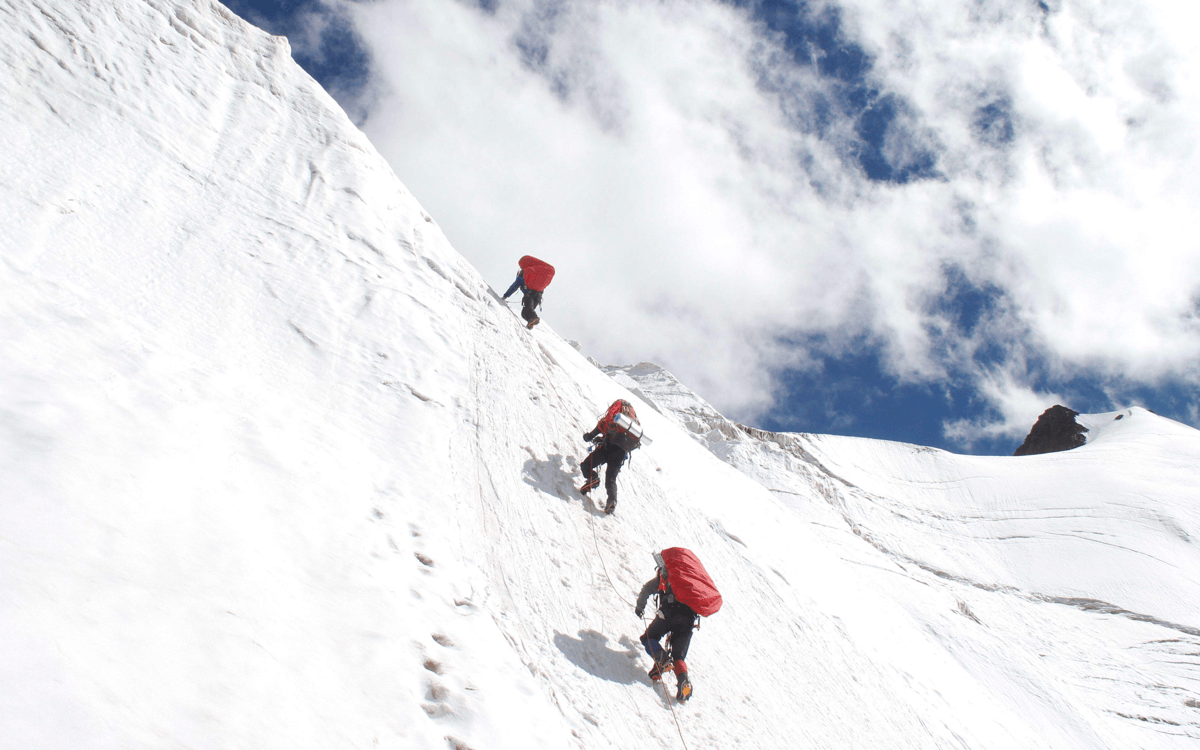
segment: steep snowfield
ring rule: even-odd
[[[6,142],[0,164],[0,500],[0,747],[374,748],[682,747],[745,748],[1067,748],[1192,747],[1200,734],[1197,493],[1186,481],[1200,454],[1197,433],[1143,412],[1098,417],[1089,445],[1065,455],[987,460],[874,441],[745,433],[655,367],[600,371],[544,324],[530,333],[463,259],[330,98],[289,59],[286,42],[258,32],[210,0],[0,0],[0,122]],[[698,631],[689,660],[698,692],[674,714],[646,678],[631,601],[652,570],[651,551],[676,544],[696,550],[723,591],[726,607]],[[612,398],[631,396],[653,441],[624,470],[617,514],[606,518],[574,491],[584,432]],[[544,317],[553,323],[554,287],[548,291]]]
[[[836,436],[768,433],[735,425],[660,368],[647,364],[607,369],[612,376],[670,415],[717,455],[769,488],[821,535],[823,544],[857,565],[928,630],[934,639],[1031,724],[1040,725],[1054,743],[1104,746],[1120,735],[1130,747],[1192,747],[1200,735],[1200,493],[1194,469],[1200,462],[1200,432],[1142,409],[1077,417],[1089,429],[1087,445],[1069,452],[1020,458],[961,456],[919,446]]]

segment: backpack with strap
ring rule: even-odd
[[[618,399],[609,408],[605,416],[601,421],[601,430],[606,441],[614,444],[628,452],[639,447],[643,432],[635,411],[631,403],[623,399]]]
[[[555,273],[554,267],[547,263],[532,256],[526,255],[519,259],[518,264],[522,271],[524,284],[528,289],[540,292],[545,290],[553,278]]]
[[[721,596],[712,580],[694,553],[685,548],[676,547],[662,550],[660,554],[663,565],[667,572],[667,584],[675,599],[691,608],[695,613],[703,617],[708,617],[720,610],[723,602]]]

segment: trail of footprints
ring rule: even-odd
[[[449,635],[436,632],[429,635],[430,643],[416,643],[417,657],[428,674],[423,682],[424,692],[422,708],[430,719],[435,721],[455,714],[455,703],[461,702],[462,698],[454,693],[441,678],[447,677],[449,670],[448,665],[453,662],[457,645]],[[432,577],[436,575],[436,562],[430,555],[420,549],[422,532],[416,525],[409,524],[410,535],[413,540],[413,557],[416,561],[419,575]],[[444,735],[449,750],[474,750],[465,741],[451,735]],[[476,607],[468,600],[454,598],[454,605],[459,614],[470,614]],[[398,553],[400,548],[389,534],[387,540],[390,547]],[[412,592],[417,599],[426,600],[421,592],[413,587]],[[384,519],[383,513],[377,509],[373,512],[378,519]],[[465,685],[464,690],[471,690],[471,686]]]
[[[431,718],[439,718],[453,712],[447,704],[451,697],[450,690],[434,677],[429,677],[425,683],[426,691],[425,698],[426,702],[422,707]],[[444,676],[445,670],[442,662],[427,655],[423,658],[423,668],[437,676]],[[434,633],[430,638],[438,645],[445,649],[455,649],[455,643],[446,635]]]

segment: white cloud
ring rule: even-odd
[[[1200,283],[1197,67],[1185,9],[1170,3],[1063,0],[1048,17],[1034,3],[858,0],[844,3],[844,30],[877,58],[872,81],[908,104],[902,128],[889,131],[883,150],[896,167],[936,146],[943,178],[892,185],[869,182],[846,156],[857,142],[853,122],[835,114],[822,121],[818,104],[834,85],[792,59],[745,11],[708,0],[498,1],[492,11],[454,0],[379,0],[345,5],[373,56],[377,100],[365,131],[455,243],[499,289],[508,285],[520,254],[543,256],[560,269],[543,308],[548,322],[602,361],[658,361],[731,415],[749,420],[772,405],[773,373],[808,356],[778,342],[818,334],[837,345],[865,339],[882,346],[895,373],[907,380],[938,379],[951,370],[975,373],[979,389],[1003,415],[1020,413],[1027,430],[1032,390],[1022,381],[1027,356],[1043,357],[1054,372],[1151,379],[1170,374],[1191,378],[1200,353],[1195,307]],[[945,290],[948,263],[977,285],[1004,293],[1003,317],[969,335],[951,328],[932,302]],[[984,334],[1010,337],[1011,362],[977,366],[969,360]]]
[[[1005,373],[994,373],[979,380],[979,392],[993,405],[994,415],[987,417],[947,421],[942,427],[947,438],[968,448],[978,442],[1000,439],[1014,439],[1018,441],[1025,437],[1040,414],[1052,405],[1063,403],[1065,399],[1058,393],[1038,392],[1015,381]]]

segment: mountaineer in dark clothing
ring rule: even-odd
[[[552,266],[532,256],[523,256],[519,261],[520,270],[517,275],[515,280],[503,296],[506,301],[518,288],[523,292],[521,317],[527,322],[527,328],[532,329],[540,320],[535,309],[540,306],[543,292],[553,278],[555,271]]]
[[[528,289],[524,284],[523,271],[517,273],[516,279],[503,296],[505,300],[519,289],[523,292],[521,316],[527,322],[527,327],[531,328],[541,321],[535,311],[541,302],[542,291]]]
[[[613,403],[594,429],[583,435],[584,440],[597,444],[579,466],[586,480],[580,488],[581,493],[586,494],[599,485],[597,470],[601,465],[608,465],[605,474],[605,486],[607,493],[607,502],[603,512],[610,514],[614,513],[617,498],[616,479],[630,451],[639,446],[642,432],[632,405],[627,400],[619,399]]]
[[[664,672],[673,667],[677,682],[677,700],[686,701],[692,696],[692,686],[687,673],[687,666],[685,661],[698,615],[691,607],[676,599],[669,583],[669,578],[660,553],[654,554],[658,567],[657,575],[642,587],[635,606],[635,614],[639,617],[643,616],[649,596],[658,596],[658,614],[640,638],[642,644],[655,663],[648,676],[655,682],[659,682]],[[663,636],[669,634],[668,649],[659,644]]]

